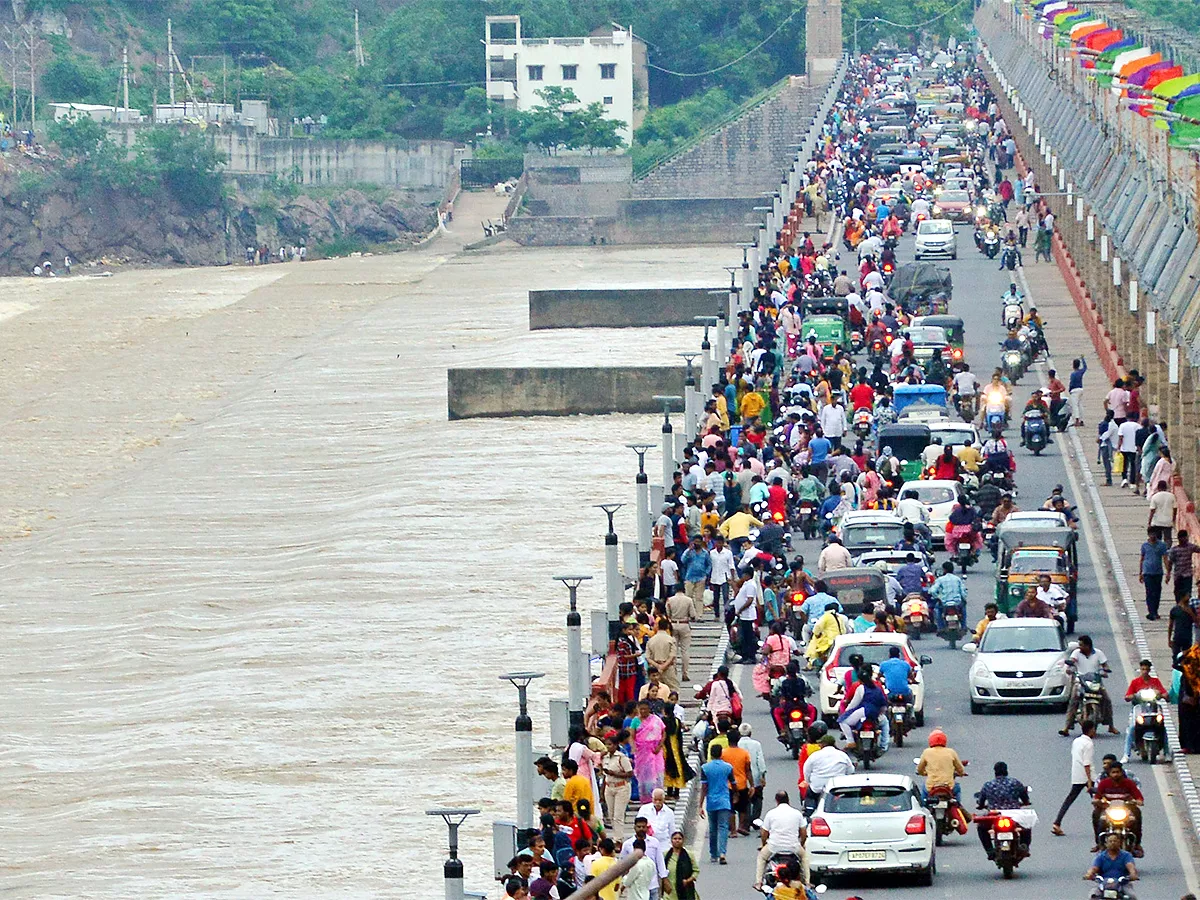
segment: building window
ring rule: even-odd
[[[528,80],[538,82],[543,81],[544,67],[540,65],[531,65],[527,67],[528,76]]]
[[[562,65],[562,80],[567,81],[572,81],[577,80],[577,65]]]
[[[613,97],[609,96],[605,96],[603,99],[603,105],[613,105]]]
[[[610,64],[600,64],[600,76],[602,80],[611,80],[615,79],[616,64]]]

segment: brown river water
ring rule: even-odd
[[[398,256],[249,268],[125,272],[112,278],[12,279],[0,285],[0,407],[5,437],[0,452],[0,802],[0,895],[18,897],[440,897],[445,827],[423,811],[442,804],[481,807],[462,832],[468,889],[490,889],[492,818],[514,818],[512,727],[516,693],[496,675],[515,668],[547,671],[532,693],[538,743],[546,742],[546,700],[565,695],[565,589],[550,578],[566,569],[596,576],[580,593],[584,607],[603,606],[602,515],[591,503],[633,500],[634,457],[625,442],[659,440],[653,416],[446,421],[445,370],[449,365],[663,363],[699,346],[699,329],[527,332],[526,289],[556,286],[722,284],[727,256],[710,248],[457,251],[447,240]],[[633,538],[631,504],[617,516],[623,539]]]

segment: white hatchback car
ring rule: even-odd
[[[931,886],[936,872],[935,847],[935,827],[931,813],[922,804],[912,779],[908,775],[873,773],[837,776],[828,783],[809,824],[806,846],[812,876],[836,876],[859,873],[890,872],[915,874],[922,886]]]
[[[945,547],[945,528],[955,504],[964,496],[963,486],[960,482],[952,480],[930,480],[906,481],[901,489],[902,496],[911,490],[917,492],[917,499],[925,506],[928,513],[928,526],[932,534],[934,546]]]
[[[1070,678],[1066,663],[1069,653],[1077,644],[1073,642],[1067,643],[1058,622],[1052,619],[1034,618],[1002,618],[991,622],[978,644],[970,642],[963,645],[962,650],[975,655],[968,676],[971,713],[978,714],[989,706],[1031,704],[1053,706],[1065,711],[1068,704]]]
[[[862,655],[864,663],[877,666],[888,658],[891,646],[899,646],[903,657],[915,670],[916,682],[912,685],[915,723],[919,726],[924,726],[924,685],[922,667],[932,663],[932,657],[915,655],[907,634],[893,632],[879,633],[867,632],[846,634],[836,637],[825,664],[820,671],[818,690],[818,712],[829,722],[836,717],[844,692],[845,676],[850,669],[849,657],[856,653]]]
[[[957,259],[956,235],[951,221],[947,219],[930,219],[920,223],[917,229],[914,251],[914,256],[916,260],[934,256],[943,256],[953,259]]]

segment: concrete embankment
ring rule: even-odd
[[[614,413],[649,413],[661,411],[661,405],[653,400],[654,395],[682,395],[685,375],[683,368],[665,367],[574,367],[451,368],[447,370],[448,395],[447,406],[450,420],[483,417],[594,415]]]
[[[529,292],[529,330],[592,327],[650,327],[695,325],[695,317],[714,315],[719,301],[724,301],[725,288],[653,288],[566,290],[538,290]],[[719,298],[713,291],[722,291]]]

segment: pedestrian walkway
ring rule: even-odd
[[[1147,621],[1144,595],[1137,580],[1141,544],[1146,540],[1149,507],[1144,493],[1120,488],[1120,479],[1115,477],[1113,486],[1106,486],[1103,467],[1097,461],[1096,425],[1104,418],[1103,402],[1110,385],[1058,265],[1051,263],[1027,264],[1023,272],[1031,300],[1045,321],[1047,339],[1057,376],[1066,383],[1073,358],[1082,357],[1088,363],[1083,401],[1084,426],[1073,430],[1079,442],[1059,440],[1061,453],[1074,464],[1068,467],[1076,473],[1075,499],[1081,511],[1095,511],[1086,484],[1093,484],[1101,502],[1112,546],[1117,549],[1117,559],[1111,559],[1111,551],[1098,553],[1095,558],[1106,563],[1105,579],[1112,587],[1120,626],[1128,641],[1125,650],[1134,667],[1140,655],[1136,632],[1142,632],[1156,671],[1164,683],[1169,683],[1171,670],[1166,617],[1171,601],[1171,589],[1166,585],[1160,620]],[[1193,785],[1200,780],[1200,755],[1180,757]],[[1195,816],[1196,789],[1187,783],[1181,785],[1183,801],[1193,801],[1184,814]],[[1122,577],[1130,590],[1134,603],[1133,614],[1122,601]],[[1125,720],[1119,708],[1116,717],[1120,723]],[[1098,517],[1092,520],[1104,531]],[[1027,505],[1041,498],[1027,498]]]

